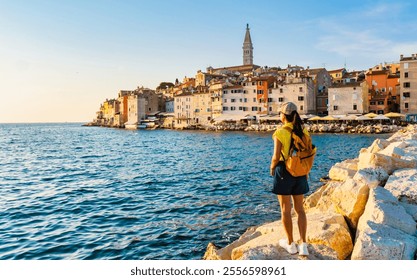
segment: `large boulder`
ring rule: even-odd
[[[348,159],[344,161],[343,162],[337,163],[333,166],[331,168],[329,172],[329,176],[331,180],[344,181],[354,176],[358,169],[358,159]]]
[[[217,248],[213,243],[209,243],[204,256],[203,259],[208,260],[231,260],[231,256],[232,252],[233,249],[242,245],[253,239],[254,239],[262,235],[262,233],[258,231],[257,232],[255,227],[252,227],[246,230],[246,231],[241,237],[230,244],[223,248]]]
[[[335,208],[333,206],[331,199],[331,195],[335,189],[342,185],[344,182],[336,181],[330,181],[321,187],[319,191],[314,193],[306,198],[304,202],[304,207],[306,212],[335,212]]]
[[[386,181],[388,180],[389,176],[386,171],[382,168],[380,167],[376,167],[378,168],[366,168],[358,170],[356,174],[353,176],[353,180],[357,181],[359,183],[366,185],[370,188],[381,186],[385,185]]]
[[[364,212],[359,221],[356,236],[355,245],[351,259],[366,259],[370,260],[389,259],[413,259],[417,249],[416,223],[413,219],[398,202],[396,198],[387,190],[381,187],[370,189],[369,199]]]
[[[360,150],[359,158],[358,169],[371,168],[375,168],[380,167],[384,169],[388,174],[392,174],[395,170],[399,169],[408,168],[416,168],[416,161],[405,160],[400,158],[386,155],[379,153],[370,153],[365,149]]]
[[[394,172],[389,178],[385,185],[385,189],[387,190],[400,201],[401,204],[405,209],[413,218],[415,220],[417,220],[417,169],[402,169]]]
[[[336,210],[336,212],[342,214],[346,219],[349,226],[352,230],[356,229],[358,221],[360,217],[364,212],[369,193],[369,188],[367,185],[352,179],[349,179],[340,186],[333,191],[331,195],[331,200]]]
[[[378,187],[370,190],[369,194],[369,198],[364,212],[360,219],[358,226],[358,231],[362,230],[366,226],[366,222],[370,221],[392,227],[411,235],[416,235],[416,223],[414,220],[399,203],[397,199],[387,190],[382,187]]]
[[[385,185],[385,189],[391,192],[398,200],[412,204],[417,205],[417,169],[413,168],[411,169],[403,169],[395,171],[389,178]]]
[[[367,151],[371,153],[375,153],[380,151],[386,148],[390,143],[389,141],[382,139],[375,139],[371,146],[367,148]]]
[[[307,219],[308,223],[307,230],[307,241],[309,244],[309,251],[313,250],[315,253],[308,257],[310,259],[330,259],[334,258],[334,253],[327,255],[328,249],[316,246],[321,245],[333,249],[338,259],[344,259],[352,253],[353,245],[348,227],[342,215],[334,213],[307,213]],[[255,259],[255,256],[263,256],[264,259],[268,253],[275,255],[270,258],[285,259],[289,259],[293,258],[283,249],[278,244],[279,239],[286,238],[285,232],[281,221],[265,224],[255,230],[263,234],[258,237],[251,240],[237,248],[233,249],[231,259],[248,259],[248,255]],[[300,241],[296,217],[293,217],[293,226],[294,240]],[[271,246],[275,248],[271,250]]]
[[[386,225],[375,223],[371,221],[365,221],[366,227],[358,231],[355,244],[351,258],[353,260],[414,260],[417,248],[417,237],[407,234],[400,230]]]

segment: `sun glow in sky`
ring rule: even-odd
[[[345,67],[349,70],[365,70],[380,63],[398,61],[401,53],[407,56],[417,52],[417,3],[413,1],[291,1],[217,1],[156,0],[152,1],[77,1],[39,1],[0,1],[0,122],[87,122],[92,120],[102,101],[116,97],[119,89],[131,90],[139,86],[154,88],[164,81],[173,82],[177,78],[181,81],[184,76],[193,77],[198,70],[205,70],[208,66],[217,67],[242,65],[242,46],[247,22],[249,23],[254,50],[254,63],[261,66],[279,66],[284,68],[289,64],[313,68],[324,67],[329,70]]]

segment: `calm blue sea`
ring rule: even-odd
[[[278,219],[280,215],[276,197],[270,192],[272,180],[268,173],[273,144],[270,133],[183,131],[168,130],[134,131],[93,127],[83,127],[79,124],[0,124],[0,259],[129,259],[133,260],[150,259],[201,259],[209,242],[224,246],[236,239],[249,227]],[[321,185],[319,179],[327,174],[332,165],[345,159],[357,157],[360,148],[369,146],[375,138],[386,138],[390,135],[371,135],[323,134],[313,136],[313,140],[319,150],[310,179],[311,190]]]

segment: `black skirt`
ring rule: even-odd
[[[294,177],[286,170],[285,163],[281,160],[275,168],[275,173],[273,179],[273,186],[272,193],[279,195],[298,195],[305,194],[309,191],[309,187],[307,179],[307,176]]]

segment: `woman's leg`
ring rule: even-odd
[[[290,245],[293,241],[293,228],[291,214],[291,196],[289,195],[278,195],[278,199],[280,204],[281,212],[281,217],[285,232],[287,236],[288,242]]]
[[[300,236],[302,240],[302,242],[307,242],[306,238],[307,224],[307,220],[305,212],[303,205],[303,201],[304,195],[293,195],[294,207],[296,214],[297,212],[298,221],[298,225]]]

